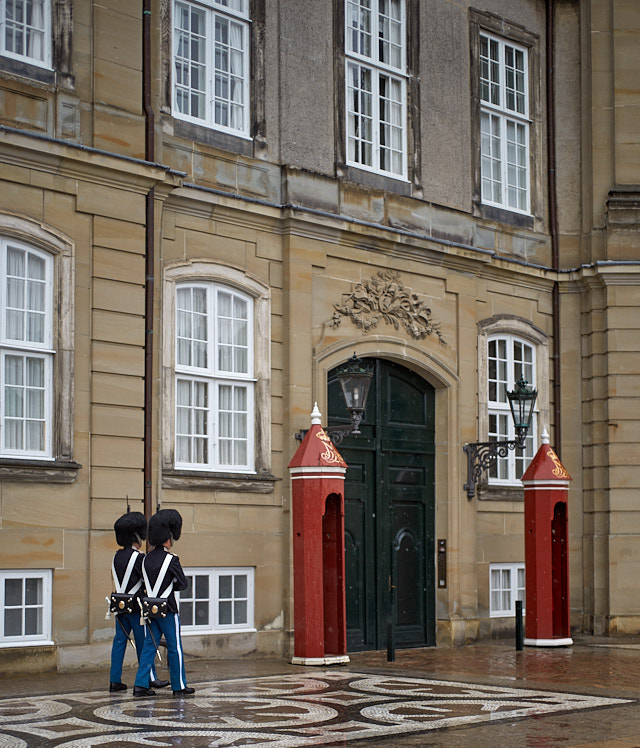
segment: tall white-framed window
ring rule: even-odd
[[[173,112],[176,117],[240,136],[249,137],[249,51],[250,25],[248,0],[173,0]]]
[[[188,581],[188,587],[179,593],[179,607],[182,631],[188,634],[254,630],[254,567],[234,568],[220,568],[188,568],[184,570]]]
[[[52,570],[0,570],[0,646],[20,646],[42,644],[51,644]]]
[[[506,617],[515,615],[515,601],[525,601],[525,565],[520,563],[505,563],[501,564],[490,564],[490,617]]]
[[[41,67],[51,68],[51,0],[0,0],[0,54]]]
[[[346,143],[347,147],[347,164],[397,178],[406,178],[407,166],[407,123],[406,20],[405,0],[345,0]]]
[[[488,414],[488,441],[502,441],[515,439],[515,429],[507,396],[507,390],[512,391],[516,383],[522,376],[529,385],[536,386],[536,363],[535,348],[532,344],[513,335],[504,335],[489,336],[487,343],[487,392]],[[489,484],[517,484],[535,453],[537,438],[537,421],[535,411],[532,423],[526,438],[524,450],[510,450],[506,457],[497,459],[489,471]]]
[[[481,198],[483,203],[521,213],[530,213],[530,177],[529,92],[528,88],[529,66],[527,48],[510,42],[487,32],[481,32],[479,40],[479,73],[481,149]]]
[[[0,394],[0,456],[47,459],[52,457],[53,358],[53,256],[19,241],[0,237]]]
[[[253,302],[250,297],[232,288],[212,283],[189,282],[176,285],[175,420],[175,466],[179,468],[241,472],[254,472],[254,389]]]

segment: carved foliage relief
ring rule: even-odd
[[[421,340],[433,334],[437,336],[441,344],[446,345],[438,323],[433,321],[430,308],[417,295],[406,289],[400,279],[399,273],[391,270],[379,271],[374,278],[354,284],[350,293],[344,294],[342,303],[333,305],[335,310],[330,323],[333,327],[339,327],[343,317],[349,317],[360,330],[367,332],[377,327],[381,320],[392,325],[397,331],[402,326],[414,340]]]

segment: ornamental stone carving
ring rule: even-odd
[[[433,321],[430,308],[408,289],[404,287],[398,272],[390,270],[380,271],[371,279],[354,284],[350,293],[344,294],[342,304],[334,304],[335,311],[329,324],[334,327],[339,327],[343,317],[349,317],[360,330],[367,332],[375,328],[382,320],[398,329],[402,326],[414,340],[421,340],[435,333],[441,344],[447,345],[440,330],[440,324]]]

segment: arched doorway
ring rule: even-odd
[[[396,647],[430,646],[435,644],[435,609],[434,554],[435,515],[434,506],[434,388],[415,373],[395,363],[375,358],[375,372],[359,437],[346,438],[338,449],[348,464],[345,486],[345,526],[347,645],[349,651],[383,649],[387,642],[387,620],[393,615]],[[333,369],[328,378],[328,417],[330,425],[348,422],[338,380]]]

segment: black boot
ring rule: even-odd
[[[195,693],[195,689],[191,687],[185,687],[184,689],[178,690],[174,690],[173,693],[174,696],[181,696],[192,695]]]
[[[169,685],[170,681],[166,680],[162,680],[158,679],[159,680],[154,680],[150,682],[150,687],[159,689],[164,688]]]
[[[127,685],[123,683],[119,682],[110,682],[109,691],[111,693],[127,690]]]
[[[151,689],[139,686],[134,686],[133,693],[133,697],[145,697],[154,696],[156,692]]]

